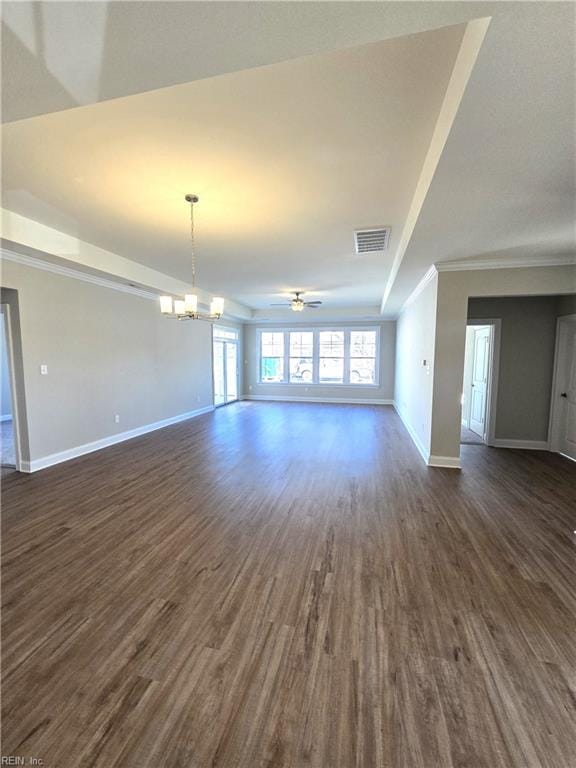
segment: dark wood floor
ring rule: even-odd
[[[576,764],[576,596],[575,591],[576,465],[556,455],[463,446],[463,472],[426,468],[391,407],[243,403],[32,475],[6,477],[3,489],[3,755],[38,756],[47,768],[259,768],[275,766],[341,768],[573,768]]]

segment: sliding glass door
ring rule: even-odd
[[[214,326],[213,333],[214,394],[214,404],[217,406],[232,402],[238,399],[238,331]]]

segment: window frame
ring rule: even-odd
[[[268,328],[259,330],[258,337],[258,364],[259,368],[258,377],[258,383],[268,385],[281,384],[285,383],[286,375],[286,365],[288,357],[287,358],[286,341],[286,336],[281,329],[266,329]],[[267,359],[281,360],[282,362],[283,379],[280,381],[271,381],[262,378],[262,363],[263,359],[262,352],[262,334],[264,333],[278,334],[282,332],[282,355],[268,355]]]
[[[258,351],[257,360],[258,370],[257,381],[259,385],[298,387],[306,386],[316,388],[336,388],[349,387],[355,390],[360,389],[376,389],[380,387],[380,352],[381,328],[377,325],[366,325],[310,326],[302,324],[302,326],[277,327],[257,327],[257,339]],[[375,383],[350,383],[350,346],[351,332],[375,331]],[[344,379],[342,383],[319,381],[319,363],[320,359],[319,334],[323,331],[344,332]],[[311,381],[290,382],[290,332],[302,333],[307,332],[313,332],[313,372]],[[282,381],[270,382],[262,379],[262,333],[284,333],[284,376]]]

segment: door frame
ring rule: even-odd
[[[490,345],[488,367],[488,374],[486,404],[485,421],[485,430],[483,438],[483,442],[489,446],[494,446],[495,439],[498,383],[499,373],[500,350],[501,336],[501,319],[497,318],[475,318],[467,320],[466,326],[486,326],[490,327]]]
[[[561,404],[559,398],[560,391],[562,383],[562,376],[563,372],[560,370],[562,362],[560,358],[565,329],[570,322],[576,322],[576,314],[572,314],[557,317],[553,375],[551,393],[549,426],[548,435],[549,451],[560,453],[559,448],[560,418]],[[571,457],[566,457],[572,460]]]
[[[214,409],[237,402],[241,399],[240,394],[240,339],[238,330],[227,326],[212,324],[212,343],[211,347],[212,363],[212,398]],[[216,404],[215,399],[215,365],[214,348],[215,342],[220,342],[224,345],[223,352],[224,384],[227,394],[227,372],[226,343],[234,344],[236,347],[236,398],[233,400],[225,400],[224,402]],[[216,326],[224,330],[234,331],[237,334],[235,339],[218,338],[215,333]]]
[[[4,317],[5,341],[7,348],[7,355],[9,371],[12,415],[14,448],[15,460],[15,469],[21,472],[22,456],[20,434],[20,417],[18,400],[17,396],[13,336],[11,316],[11,307],[9,303],[0,303],[0,312]]]

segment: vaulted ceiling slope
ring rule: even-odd
[[[273,293],[301,287],[348,311],[384,302],[383,314],[393,316],[432,262],[467,258],[524,259],[528,253],[543,259],[574,253],[574,74],[575,28],[573,3],[375,2],[153,2],[3,3],[3,43],[4,197],[4,207],[177,277],[187,277],[183,192],[201,193],[198,219],[201,283],[257,308],[267,307]],[[490,23],[452,123],[452,114],[419,205],[415,206],[436,132],[442,125],[466,22],[489,17]],[[392,224],[391,248],[383,257],[354,260],[352,229],[372,224]]]
[[[199,261],[198,278],[202,286],[255,308],[268,306],[275,294],[294,289],[326,292],[332,306],[378,305],[464,33],[460,25],[336,52],[302,58],[21,121],[4,126],[4,205],[10,210],[182,280],[190,277],[187,192],[197,193],[196,226]],[[388,252],[355,256],[354,229],[379,225],[392,227]]]
[[[34,2],[9,0],[2,3],[2,120],[8,122],[272,63],[355,46],[469,21],[498,11],[502,3],[447,2],[239,2],[117,1]],[[520,14],[522,3],[515,3]]]

